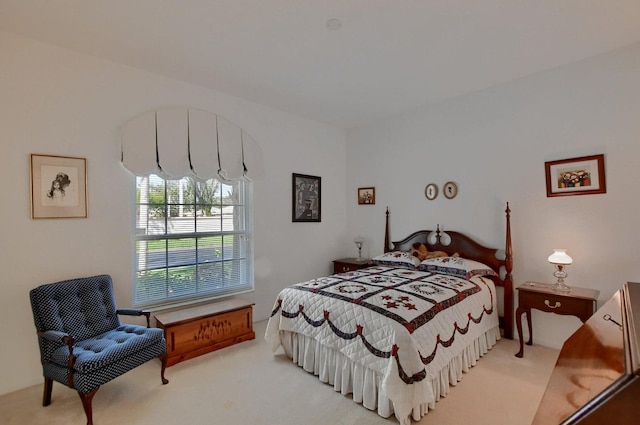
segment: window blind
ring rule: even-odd
[[[148,176],[137,176],[136,181],[135,281],[133,291],[133,304],[137,306],[152,306],[193,299],[212,298],[253,290],[253,275],[251,193],[251,183],[241,180],[228,182],[217,179],[202,181],[187,177],[172,181],[153,174]]]

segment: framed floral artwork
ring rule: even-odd
[[[31,154],[31,214],[33,219],[60,218],[87,218],[87,178],[86,159],[82,158],[35,154]]]
[[[358,205],[375,205],[375,187],[364,187],[362,188],[358,188]]]
[[[546,179],[547,197],[551,197],[573,195],[597,194],[606,193],[606,187],[604,161],[604,153],[599,155],[587,156],[568,159],[545,162],[545,171]]]

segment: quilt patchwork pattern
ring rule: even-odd
[[[454,344],[458,335],[466,335],[472,324],[480,324],[485,316],[492,315],[498,317],[494,312],[494,285],[489,279],[478,277],[469,280],[433,272],[383,266],[377,266],[303,282],[289,287],[281,292],[275,304],[267,330],[267,340],[273,323],[280,315],[279,328],[311,336],[326,346],[339,350],[353,359],[382,372],[387,367],[383,359],[395,359],[398,377],[406,384],[422,381],[428,374],[425,367],[433,362],[441,348],[446,349]],[[373,356],[378,360],[370,360],[368,356]]]
[[[401,324],[411,333],[439,313],[481,290],[478,283],[446,275],[398,268],[373,267],[365,269],[339,274],[294,285],[292,289],[311,292],[320,296],[330,297],[362,306],[392,319]]]

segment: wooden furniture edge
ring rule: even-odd
[[[175,326],[209,317],[213,314],[219,314],[238,310],[255,305],[255,303],[236,298],[223,300],[215,301],[190,307],[182,308],[155,315],[155,318],[159,325],[170,326]],[[167,320],[171,315],[182,316],[181,319]],[[188,314],[198,310],[200,313],[192,314]],[[164,321],[160,319],[165,319]]]

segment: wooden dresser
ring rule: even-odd
[[[628,425],[640,423],[640,283],[628,283],[619,291],[567,340],[563,346],[532,425],[572,424],[589,425],[611,424]]]

